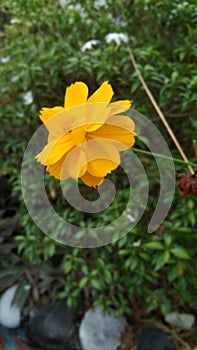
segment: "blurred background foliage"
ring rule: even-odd
[[[23,203],[20,181],[20,170],[23,154],[30,138],[40,124],[39,111],[42,106],[51,107],[62,104],[66,87],[75,81],[81,80],[88,84],[91,93],[105,80],[109,80],[113,87],[117,99],[132,99],[134,108],[152,120],[165,137],[173,155],[179,157],[173,144],[146,95],[131,63],[126,45],[122,42],[118,45],[114,40],[107,44],[105,37],[110,33],[123,33],[128,36],[138,67],[190,160],[195,161],[192,145],[192,140],[196,137],[197,125],[196,114],[197,92],[197,31],[196,27],[197,13],[195,1],[163,0],[100,1],[84,0],[79,1],[65,0],[3,0],[0,4],[0,72],[1,82],[0,87],[1,101],[0,118],[1,122],[0,135],[0,150],[1,172],[9,181],[13,206],[17,207],[16,214],[9,213],[6,218],[1,214],[1,260],[0,291],[16,281],[20,281],[19,287],[26,282],[31,286],[24,298],[30,297],[36,302],[40,302],[42,296],[53,299],[58,297],[66,299],[69,305],[76,305],[81,298],[88,304],[99,304],[106,308],[113,307],[117,313],[131,314],[136,308],[142,309],[144,313],[159,309],[164,314],[179,307],[186,310],[197,308],[197,253],[196,198],[188,197],[182,199],[180,193],[176,191],[171,210],[167,218],[154,234],[147,234],[147,225],[151,217],[157,201],[159,185],[159,173],[154,159],[143,155],[138,155],[145,166],[149,181],[150,191],[148,205],[142,218],[136,227],[124,237],[110,245],[90,250],[67,247],[62,247],[42,234],[32,221]],[[58,211],[73,223],[79,223],[83,228],[87,223],[87,217],[64,204],[57,180],[47,177],[46,185],[49,196]],[[98,224],[109,222],[121,213],[128,200],[127,181],[120,170],[111,176],[118,187],[116,198],[110,209],[98,218]],[[100,40],[90,49],[83,50],[83,45],[90,40]],[[176,171],[187,172],[186,167],[178,165]],[[94,198],[96,191],[87,195]],[[15,220],[17,216],[19,223],[16,228]],[[138,146],[144,147],[140,141]]]

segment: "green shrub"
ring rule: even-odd
[[[146,167],[151,195],[145,212],[141,220],[133,230],[116,242],[108,246],[91,250],[74,248],[69,249],[57,246],[55,242],[44,236],[32,221],[24,206],[20,182],[20,170],[23,154],[31,136],[40,124],[38,116],[40,107],[62,105],[65,88],[73,82],[79,80],[86,82],[92,91],[105,80],[109,80],[115,91],[117,99],[133,99],[134,108],[151,119],[164,134],[174,156],[179,156],[142,87],[130,61],[126,45],[117,45],[114,41],[107,45],[105,37],[108,33],[122,32],[128,35],[132,49],[140,70],[167,118],[186,153],[194,161],[192,142],[196,134],[197,70],[195,60],[197,52],[195,20],[197,15],[195,1],[189,0],[182,3],[178,1],[137,0],[129,3],[125,1],[106,1],[106,8],[93,1],[71,1],[63,9],[57,1],[49,0],[45,1],[29,0],[12,1],[4,0],[0,5],[0,15],[2,19],[0,57],[1,61],[0,72],[1,80],[0,91],[2,102],[0,112],[1,127],[0,138],[2,172],[8,176],[12,189],[12,193],[19,198],[21,204],[18,214],[19,219],[25,230],[25,235],[19,235],[15,238],[18,243],[18,255],[22,262],[38,269],[44,260],[46,265],[46,275],[51,273],[47,268],[60,249],[62,258],[60,265],[54,294],[66,299],[69,305],[75,304],[81,295],[91,303],[103,305],[105,308],[112,307],[119,313],[130,313],[136,300],[146,306],[146,310],[151,311],[159,307],[164,314],[178,304],[191,305],[196,302],[196,243],[197,237],[195,207],[195,198],[188,198],[184,200],[176,193],[170,213],[165,221],[154,234],[148,234],[146,228],[155,206],[157,196],[155,186],[159,182],[156,164],[152,159],[144,156],[139,157]],[[60,191],[58,182],[47,177],[46,186],[50,197],[58,212],[72,222],[87,226],[87,218],[84,214],[65,206]],[[121,213],[128,199],[127,180],[119,188],[115,203],[104,213],[88,221],[91,227],[93,220],[100,224],[109,222]],[[80,51],[85,42],[93,39],[100,40],[91,50]],[[119,184],[120,174],[116,173],[112,175],[115,182]],[[176,170],[185,171],[184,167],[179,165]],[[43,288],[39,277],[38,288]],[[54,277],[49,288],[53,288]],[[137,139],[137,145],[142,146],[141,142]]]

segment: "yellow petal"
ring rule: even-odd
[[[67,87],[66,91],[65,96],[64,106],[66,109],[77,105],[83,104],[87,102],[88,92],[88,88],[86,84],[82,82],[77,82],[73,84],[70,85],[72,86]]]
[[[42,108],[40,112],[40,118],[44,124],[48,119],[49,119],[54,116],[58,113],[62,111],[63,109],[63,107],[57,106],[58,107],[48,108]]]
[[[88,163],[87,171],[92,175],[98,177],[104,177],[113,170],[117,168],[117,167],[120,163],[120,157],[119,153],[113,143],[107,140],[101,139],[103,140],[93,140],[89,142],[86,142],[83,147],[85,151]]]
[[[112,171],[116,169],[118,167],[119,163],[116,163],[111,160],[105,159],[96,159],[88,163],[87,171],[92,175],[98,177],[104,177]]]
[[[130,100],[117,100],[119,101],[112,102],[112,104],[117,105],[123,106],[128,109],[129,108],[131,107],[132,103],[132,101]]]
[[[73,151],[69,152],[65,155],[57,162],[51,165],[47,165],[46,171],[50,173],[50,175],[55,177],[55,178],[63,181],[71,177],[75,179],[76,179],[84,175],[87,170],[87,164],[84,165],[84,160],[80,162],[80,157],[78,158],[76,163],[76,158],[71,156],[71,158],[69,158],[69,154]],[[75,164],[72,164],[74,160]]]
[[[120,151],[124,150],[128,148],[132,147],[135,141],[135,131],[134,133],[135,126],[134,122],[129,118],[125,116],[113,116],[115,117],[110,117],[105,124],[95,131],[89,134],[88,133],[88,138],[91,139],[100,139],[104,138],[105,139],[117,141],[117,144],[114,144],[117,148]]]
[[[104,124],[109,117],[111,113],[111,108],[107,108],[107,103],[102,103],[95,103],[87,104],[86,107],[86,130],[87,132],[91,132],[98,129],[99,128]]]
[[[65,155],[64,157],[63,157],[57,162],[51,165],[47,166],[46,171],[50,173],[50,175],[55,177],[56,179],[61,180],[65,180],[69,178],[69,176],[67,176],[64,174],[65,176],[63,177],[62,171],[62,167],[64,163],[64,161],[66,157]]]
[[[118,114],[123,112],[127,110],[131,107],[132,103],[132,101],[128,100],[122,100],[118,101],[110,103],[110,105],[112,108],[113,106],[112,111],[113,116],[114,114]]]
[[[77,179],[84,175],[87,170],[87,160],[86,155],[83,149],[83,146],[79,146],[72,149],[72,150],[65,159],[64,164],[62,170],[62,176],[65,177],[65,176],[70,177],[74,179]]]
[[[58,139],[56,139],[47,144],[42,151],[36,157],[36,158],[41,164],[46,165],[50,165],[55,163],[61,159],[65,154],[71,150],[74,146],[72,139],[71,134],[68,134],[64,135]]]
[[[49,143],[58,137],[56,137],[56,136],[50,133],[48,135],[48,143]]]
[[[89,103],[96,102],[105,102],[109,103],[111,100],[114,93],[112,88],[108,81],[105,81],[93,94],[89,97],[87,102]]]
[[[81,178],[81,179],[87,186],[92,187],[96,187],[96,186],[101,184],[103,182],[104,178],[102,177],[96,177],[91,175],[90,173],[86,172]]]
[[[108,119],[109,117],[115,115],[113,114],[121,113],[129,108],[131,103],[127,100],[123,101],[117,101],[121,103],[111,103],[109,104],[101,102],[99,103],[95,103],[87,104],[86,107],[86,121],[87,125],[86,127],[86,131],[91,132],[96,130],[102,126]]]
[[[48,129],[50,137],[50,141],[55,138],[55,139],[60,137],[72,130],[72,127],[75,121],[76,118],[77,117],[70,113],[71,110],[70,109],[68,110],[64,109],[49,119],[45,122],[45,127]]]
[[[78,127],[73,129],[71,133],[72,137],[72,138],[74,145],[79,145],[85,141],[86,132],[84,126],[80,127]]]

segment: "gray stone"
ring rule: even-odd
[[[149,328],[143,328],[140,332],[138,337],[138,341],[137,350],[176,350],[172,340],[171,340],[170,336],[167,335],[160,331],[159,329],[155,328],[147,327]]]
[[[69,342],[73,334],[74,328],[74,310],[70,308],[69,309],[65,303],[50,303],[41,307],[34,317],[31,318],[30,323],[30,336],[35,344],[39,346],[43,349],[50,349],[61,346]]]
[[[175,312],[171,312],[173,313],[170,313],[165,316],[165,320],[169,325],[178,327],[184,329],[191,329],[195,322],[195,318],[194,315],[190,314],[181,313]]]
[[[103,313],[100,307],[96,307],[91,309],[86,312],[84,317],[80,325],[79,332],[79,336],[83,350],[116,350],[120,345],[121,335],[126,325],[126,321],[122,318],[115,318],[111,315],[103,314]]]
[[[14,285],[6,290],[3,294],[0,299],[0,324],[1,324],[6,327],[10,328],[14,328],[19,326],[20,324],[21,313],[19,305],[16,303],[12,304],[15,293],[18,286],[19,285]]]

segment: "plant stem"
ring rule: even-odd
[[[196,160],[197,160],[197,144],[196,140],[193,140],[193,144],[194,152]]]
[[[139,153],[155,157],[158,157],[169,160],[172,160],[177,163],[183,164],[187,166],[190,165],[192,167],[197,168],[197,164],[190,162],[186,162],[180,159],[175,158],[167,156],[157,153],[155,153],[139,149],[132,147],[131,150],[136,151],[134,152]]]
[[[175,135],[167,121],[158,105],[151,92],[141,74],[138,68],[130,46],[128,42],[127,44],[127,47],[129,54],[131,62],[134,68],[143,87],[150,100],[153,105],[159,116],[166,128],[170,136],[179,152],[184,161],[185,164],[187,164],[187,166],[191,174],[195,173],[183,150]]]

